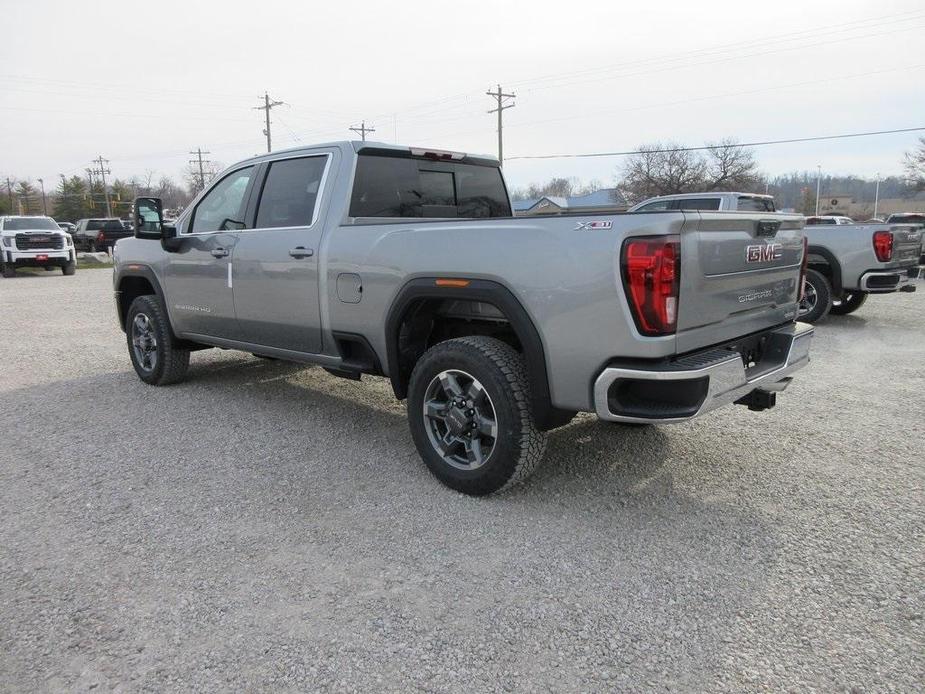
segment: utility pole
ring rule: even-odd
[[[99,164],[99,168],[93,171],[101,177],[101,179],[106,205],[106,217],[112,217],[111,203],[105,177],[107,173],[111,173],[109,169],[105,168],[105,164],[109,164],[109,160],[104,159],[101,155],[93,162]]]
[[[365,142],[367,133],[375,133],[375,128],[371,126],[369,127],[365,126],[365,120],[363,120],[360,127],[352,126],[348,129],[361,135],[361,140]]]
[[[504,110],[514,107],[515,103],[505,103],[505,100],[515,98],[516,94],[504,94],[499,83],[496,91],[489,91],[485,94],[492,97],[496,100],[497,105],[495,109],[489,110],[488,113],[497,113],[498,154],[499,163],[503,165],[503,160],[502,115]]]
[[[267,152],[271,152],[271,131],[270,110],[275,107],[285,103],[281,101],[271,101],[269,95],[265,92],[263,99],[264,105],[256,107],[253,107],[253,110],[265,110],[266,126],[263,132],[267,140]]]
[[[197,155],[197,159],[189,160],[189,164],[198,164],[199,176],[199,189],[200,191],[204,190],[205,185],[203,164],[209,164],[212,162],[208,160],[203,160],[202,155],[211,153],[208,151],[203,152],[200,147],[195,150],[188,153]]]
[[[820,195],[821,173],[821,165],[818,165],[817,170],[816,200],[815,205],[815,215],[818,216],[819,215]]]
[[[877,175],[875,198],[873,217],[877,218],[878,214],[879,198],[879,193],[881,178],[879,171]]]
[[[42,196],[43,210],[43,215],[47,216],[47,208],[46,195],[44,187],[44,182],[42,178],[37,178],[38,182],[40,183]]]

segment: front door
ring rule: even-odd
[[[235,317],[231,280],[231,258],[240,235],[247,225],[244,214],[254,175],[254,167],[250,166],[231,173],[221,179],[198,202],[190,218],[184,222],[179,230],[176,251],[169,254],[166,266],[166,282],[168,306],[175,332],[181,335],[200,335],[229,339],[240,339],[240,331]]]
[[[239,234],[233,257],[232,281],[236,316],[245,342],[282,349],[311,353],[320,352],[322,347],[318,282],[319,248],[323,225],[320,212],[323,185],[332,155],[320,154],[278,160],[270,163],[258,202],[255,228]]]

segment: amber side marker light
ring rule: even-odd
[[[442,278],[435,280],[435,285],[441,287],[466,287],[470,284],[471,280],[462,279]]]
[[[137,270],[141,269],[141,266],[136,264],[130,264],[126,267],[130,270]]]

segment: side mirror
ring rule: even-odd
[[[135,237],[140,239],[161,240],[163,236],[163,216],[161,199],[149,197],[136,198],[134,206]]]

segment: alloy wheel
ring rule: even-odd
[[[153,371],[157,364],[157,340],[152,321],[145,313],[137,313],[132,324],[132,344],[137,363],[146,371]]]
[[[435,450],[447,464],[462,470],[475,470],[488,461],[497,442],[497,416],[491,398],[480,382],[471,375],[461,370],[447,370],[438,374],[432,379],[425,392],[423,408],[423,414],[427,435]]]

